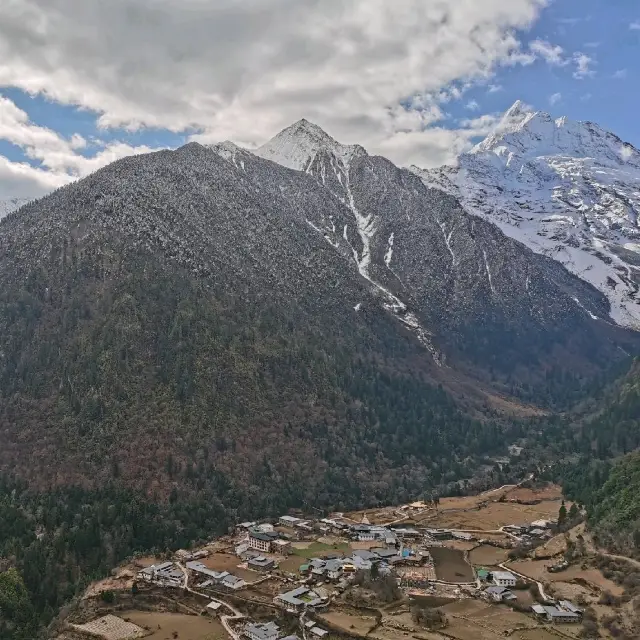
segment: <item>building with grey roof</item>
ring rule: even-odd
[[[280,627],[275,622],[271,621],[267,623],[249,623],[244,627],[243,634],[251,640],[278,640],[280,633]]]
[[[558,604],[560,608],[569,611],[574,612],[572,613],[582,614],[583,610],[575,605],[571,601],[565,600],[560,600]]]
[[[252,558],[248,560],[247,566],[252,569],[260,571],[269,571],[275,567],[275,562],[273,559],[262,556]]]
[[[575,612],[561,609],[555,606],[533,605],[532,610],[539,616],[545,618],[550,622],[562,624],[567,623],[579,623],[583,617],[580,614]]]
[[[490,598],[497,602],[509,601],[516,600],[517,596],[508,589],[504,587],[496,586],[491,586],[486,589],[485,592]]]
[[[279,595],[274,598],[274,603],[290,612],[298,612],[307,608],[311,608],[323,606],[327,604],[327,599],[319,597],[319,595],[305,586],[301,586],[291,591]]]

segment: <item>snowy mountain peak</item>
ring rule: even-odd
[[[366,155],[366,151],[360,145],[343,145],[339,143],[317,125],[305,119],[301,120],[286,128],[265,144],[254,151],[256,155],[295,170],[303,170],[320,150],[331,151],[346,167],[353,157]]]
[[[474,147],[466,157],[481,154],[492,153],[512,169],[520,170],[523,162],[536,157],[560,156],[564,157],[596,159],[600,164],[616,167],[627,164],[640,168],[640,152],[631,145],[624,142],[615,135],[590,122],[577,122],[564,117],[555,119],[548,113],[541,111],[534,111],[518,100],[504,115],[493,132],[483,141]]]
[[[592,122],[578,122],[562,117],[556,119],[547,113],[530,109],[518,101],[504,115],[493,132],[481,143],[459,158],[459,165],[426,171],[412,168],[428,186],[444,190],[460,199],[469,211],[494,223],[507,235],[527,245],[534,251],[559,261],[570,271],[603,292],[609,298],[612,319],[622,325],[640,329],[640,151]]]

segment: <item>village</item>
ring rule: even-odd
[[[134,638],[200,640],[231,638],[235,640],[310,640],[335,637],[370,638],[380,640],[410,636],[426,640],[481,640],[500,637],[528,640],[582,637],[585,629],[611,613],[602,599],[621,598],[624,590],[592,565],[593,555],[577,508],[570,509],[578,524],[566,531],[559,531],[559,513],[564,520],[568,508],[556,486],[533,489],[510,485],[475,497],[448,498],[346,514],[335,513],[313,519],[303,514],[284,514],[272,520],[239,523],[232,532],[196,549],[180,550],[168,558],[138,558],[114,571],[112,578],[93,585],[73,613],[65,620],[59,640],[101,637],[107,640]]]

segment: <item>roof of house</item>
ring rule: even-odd
[[[248,565],[251,565],[261,567],[266,567],[275,564],[273,560],[269,558],[266,558],[262,556],[252,558],[248,560]]]
[[[245,581],[238,577],[230,574],[223,578],[222,582],[226,585],[232,587],[238,587],[242,584],[245,584]]]
[[[546,614],[546,611],[544,606],[538,604],[534,604],[531,608],[537,614],[542,615]]]
[[[268,534],[267,532],[262,532],[254,530],[251,530],[249,534],[250,538],[251,538],[266,542],[270,542],[273,540],[273,536]]]
[[[324,568],[329,572],[333,571],[337,571],[341,569],[345,562],[341,559],[331,559],[326,562]]]
[[[501,594],[510,591],[507,588],[499,586],[492,586],[485,589],[486,593],[499,595]]]
[[[363,549],[353,550],[353,556],[361,558],[363,560],[371,560],[377,558],[377,555],[368,550]]]
[[[397,550],[394,548],[372,548],[370,553],[377,555],[378,557],[385,558],[397,555]]]
[[[281,516],[279,519],[286,522],[293,523],[301,522],[302,520],[299,518],[291,516],[285,515],[286,516]]]
[[[271,621],[263,624],[257,623],[250,623],[245,626],[245,631],[263,640],[270,640],[274,638],[277,638],[280,630],[279,626],[275,622]]]
[[[328,634],[328,631],[317,626],[311,628],[311,633],[319,637],[323,637]]]
[[[221,606],[222,608],[222,604],[221,602],[213,601],[209,603],[206,608],[209,609],[214,610],[218,610]]]
[[[566,610],[576,613],[582,613],[582,609],[573,604],[571,601],[565,600],[560,600],[559,603],[560,607],[561,607]]]
[[[516,580],[516,576],[513,574],[507,571],[496,571],[492,573],[494,580]]]
[[[577,613],[570,611],[564,611],[552,606],[545,606],[544,608],[547,615],[551,618],[569,618],[576,619],[580,617]]]
[[[321,603],[322,599],[314,592],[307,587],[301,586],[291,591],[277,595],[278,599],[296,606],[302,605],[315,606]]]

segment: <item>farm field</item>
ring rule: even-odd
[[[172,613],[129,611],[121,614],[123,618],[132,622],[138,626],[149,630],[152,634],[145,636],[145,640],[165,640],[174,637],[180,640],[226,640],[228,636],[219,622],[208,616],[194,616]]]
[[[336,610],[325,613],[319,616],[320,620],[326,622],[347,634],[366,636],[376,624],[376,618],[372,616],[368,616]]]
[[[551,573],[546,570],[546,566],[550,564],[550,561],[535,560],[537,561],[521,561],[510,563],[507,566],[522,574],[535,580],[552,583],[558,582],[565,583],[575,580],[583,580],[588,583],[601,590],[608,590],[614,595],[623,595],[623,588],[612,581],[604,577],[601,571],[595,568],[583,569],[577,566],[573,566],[564,571],[556,573]]]
[[[489,531],[494,531],[503,526],[511,524],[518,525],[524,525],[536,520],[557,518],[559,507],[558,501],[547,501],[536,505],[524,505],[507,502],[491,502],[483,507],[466,510],[458,508],[448,510],[441,506],[440,510],[420,522],[420,526],[425,526],[466,530]]]
[[[463,640],[493,640],[504,635],[504,633],[520,625],[530,627],[535,625],[530,617],[510,610],[506,607],[493,605],[476,600],[468,599],[445,605],[442,609],[448,617],[449,625],[446,629],[447,636]]]
[[[466,562],[463,552],[457,550],[444,547],[433,547],[429,550],[434,560],[436,575],[438,580],[455,583],[464,583],[473,582],[475,578],[472,567]]]
[[[494,566],[506,561],[508,557],[508,550],[503,549],[491,546],[492,545],[481,545],[471,550],[468,555],[470,563],[475,566]]]
[[[216,553],[200,560],[207,568],[216,571],[227,571],[248,582],[253,582],[260,579],[261,575],[255,572],[237,567],[242,562],[238,557],[230,554]]]

